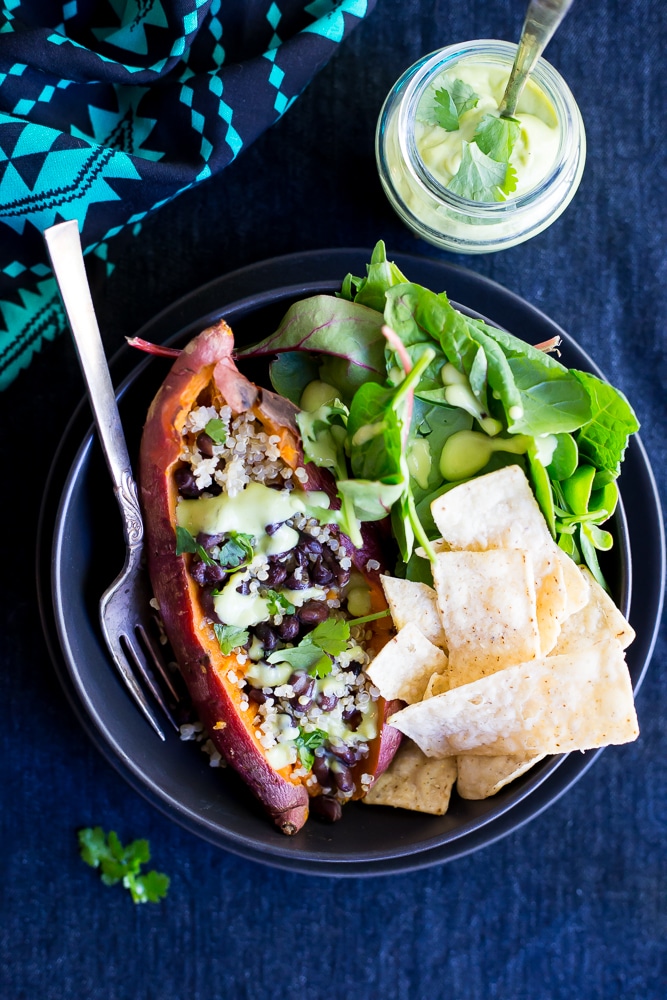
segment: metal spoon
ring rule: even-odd
[[[525,84],[537,61],[571,6],[573,0],[531,0],[528,7],[516,55],[505,92],[499,109],[501,117],[512,117]]]

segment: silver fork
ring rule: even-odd
[[[150,604],[152,594],[143,558],[144,531],[136,483],[134,479],[115,396],[95,314],[85,269],[78,224],[74,219],[46,229],[44,236],[53,269],[74,339],[96,425],[122,517],[126,549],[126,556],[123,570],[101,597],[99,609],[101,628],[113,660],[136,703],[162,740],[166,737],[137,678],[137,673],[176,730],[178,726],[155,675],[159,676],[176,703],[179,697],[167,670],[160,647],[151,634],[155,627]]]

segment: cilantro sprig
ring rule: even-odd
[[[300,728],[299,734],[294,741],[302,766],[310,770],[314,762],[314,751],[324,744],[328,738],[328,734],[322,730],[316,729],[310,732],[306,732]]]
[[[346,649],[350,638],[350,623],[342,619],[327,619],[318,625],[300,641],[297,646],[284,648],[271,653],[267,659],[269,663],[287,662],[296,670],[306,670],[310,675],[320,679],[328,675],[333,667],[333,659]]]
[[[169,876],[153,870],[141,874],[141,867],[151,859],[149,843],[146,839],[136,839],[124,847],[115,832],[111,830],[107,835],[100,826],[78,830],[78,838],[82,860],[91,867],[100,869],[103,884],[110,886],[120,883],[129,891],[135,903],[158,902],[166,896],[170,883]]]
[[[176,556],[188,553],[196,554],[204,562],[210,565],[217,562],[225,569],[240,569],[249,563],[254,555],[253,545],[254,536],[246,533],[230,531],[218,548],[217,560],[207,551],[185,527],[177,525],[175,530],[176,534]]]
[[[249,630],[230,625],[224,625],[216,622],[213,626],[213,630],[223,655],[229,655],[235,649],[246,645],[249,639]]]
[[[496,114],[486,113],[479,119],[471,142],[462,141],[462,153],[460,166],[447,186],[456,194],[469,200],[484,202],[502,202],[516,189],[517,181],[516,171],[509,161],[520,133],[520,122],[515,118],[502,117]],[[471,86],[458,79],[444,77],[437,88],[420,105],[417,118],[425,124],[438,126],[449,132],[459,131],[463,115],[478,106],[479,98]]]
[[[419,118],[427,124],[433,124],[438,125],[448,131],[455,131],[459,129],[461,117],[468,111],[477,106],[479,99],[472,87],[461,80],[443,77],[439,89],[433,92],[431,103],[423,102],[418,113]]]

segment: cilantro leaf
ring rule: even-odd
[[[208,421],[203,431],[212,439],[215,444],[224,444],[227,438],[227,428],[225,422],[219,418],[213,418]]]
[[[430,105],[426,104],[420,108],[418,117],[427,124],[438,125],[448,131],[457,131],[460,125],[460,118],[463,114],[476,106],[479,99],[472,87],[459,79],[452,80],[446,77],[442,81],[442,87],[433,93]]]
[[[318,625],[300,641],[297,646],[274,651],[267,659],[269,663],[287,662],[297,670],[306,670],[312,676],[322,678],[328,675],[333,667],[332,657],[338,656],[346,649],[350,636],[350,627],[347,621],[340,619],[328,619]]]
[[[463,148],[461,162],[458,170],[448,185],[449,189],[460,196],[467,199],[482,202],[496,202],[505,200],[501,189],[505,182],[508,170],[508,164],[498,162],[486,154],[474,143],[463,143]]]
[[[474,140],[482,152],[498,162],[508,163],[515,144],[520,132],[520,123],[515,118],[506,118],[491,114],[485,114],[480,120],[475,131]]]
[[[137,875],[130,873],[123,878],[123,885],[130,891],[134,903],[157,902],[166,896],[170,882],[168,875],[152,870],[143,875]]]
[[[219,546],[218,561],[223,568],[236,569],[246,564],[252,560],[254,554],[252,543],[255,537],[249,534],[231,531],[227,539]]]
[[[317,625],[307,637],[314,644],[327,653],[336,656],[343,652],[347,646],[350,636],[350,626],[346,620],[332,618],[324,621]]]
[[[308,671],[310,675],[318,679],[321,679],[327,676],[333,670],[333,662],[330,656],[323,652],[316,661],[311,666]]]
[[[202,562],[212,566],[215,561],[206,550],[191,534],[188,530],[181,526],[176,525],[176,555],[181,555],[185,553],[190,553],[197,554]]]
[[[299,734],[294,742],[303,767],[311,770],[314,760],[314,751],[323,745],[328,736],[326,732],[318,729],[307,733],[300,729]]]
[[[224,625],[216,622],[213,626],[215,635],[223,655],[229,655],[236,648],[243,646],[248,642],[249,636],[248,630],[229,625]]]
[[[271,615],[286,614],[290,615],[294,613],[295,607],[284,594],[271,589],[269,589],[266,596],[268,610]]]
[[[176,525],[175,531],[176,535],[176,555],[178,556],[187,553],[194,553],[198,550],[196,541],[189,531],[180,525]]]
[[[296,670],[304,670],[308,671],[319,666],[323,655],[322,650],[309,641],[308,635],[296,646],[273,651],[266,659],[271,664],[283,662],[289,663]]]
[[[111,886],[122,882],[123,886],[129,890],[135,903],[146,902],[156,902],[165,897],[170,883],[169,876],[153,870],[141,875],[141,866],[150,860],[150,849],[148,841],[144,839],[135,840],[124,847],[115,832],[111,830],[107,836],[101,826],[86,828],[78,831],[81,859],[93,868],[99,868],[103,884]]]

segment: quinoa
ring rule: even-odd
[[[269,760],[279,771],[288,766],[291,781],[303,782],[311,793],[323,793],[343,803],[358,790],[352,772],[361,766],[378,731],[378,692],[364,671],[373,656],[367,646],[373,632],[354,625],[341,649],[324,657],[326,669],[315,672],[292,665],[299,661],[271,658],[271,653],[290,650],[307,639],[320,622],[347,619],[346,602],[353,567],[348,540],[340,536],[337,527],[298,511],[278,525],[267,525],[267,534],[285,524],[299,541],[289,550],[268,556],[253,550],[253,557],[237,570],[222,566],[239,593],[268,602],[265,619],[247,628],[235,650],[235,668],[227,670],[226,681],[240,693],[239,707],[248,727]],[[250,482],[288,493],[306,487],[309,477],[305,467],[290,468],[280,455],[280,437],[267,432],[251,411],[235,416],[229,406],[202,405],[194,407],[185,421],[180,458],[188,484],[187,498],[214,496],[222,491],[231,498],[240,495]],[[223,583],[209,584],[207,566],[219,559],[225,542],[215,539],[204,556],[199,551],[189,557],[190,572],[203,590],[202,604],[207,610],[206,629],[216,624],[233,628],[234,622],[220,623],[215,614],[215,597]],[[182,727],[182,739],[205,739],[204,730]],[[360,790],[366,791],[372,778],[365,773],[359,780]],[[215,421],[215,440],[205,431],[211,421]],[[376,560],[370,560],[367,567],[380,568]]]

